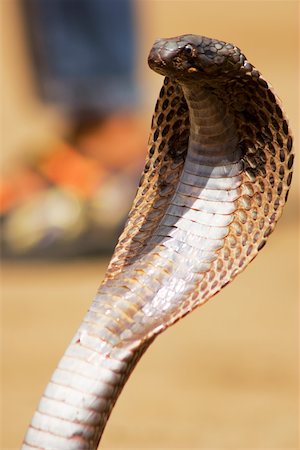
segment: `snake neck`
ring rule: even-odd
[[[189,110],[190,122],[190,135],[186,159],[175,192],[170,199],[162,217],[137,259],[127,266],[123,273],[103,286],[99,294],[101,298],[114,296],[114,308],[128,301],[132,323],[127,324],[120,336],[121,345],[137,343],[157,333],[167,324],[190,307],[189,302],[182,304],[182,297],[190,298],[201,285],[203,289],[199,293],[199,303],[207,298],[205,287],[213,263],[217,260],[219,252],[223,247],[236,207],[235,201],[240,195],[241,177],[242,167],[235,123],[228,106],[207,89],[197,87],[183,86],[183,90]],[[214,286],[217,290],[227,280],[222,280]],[[136,310],[131,307],[134,303]]]
[[[212,264],[217,260],[219,252],[223,247],[236,207],[236,201],[240,194],[242,163],[234,119],[227,105],[208,89],[184,85],[182,87],[189,110],[190,122],[190,135],[185,162],[175,192],[170,199],[162,217],[140,254],[120,275],[104,284],[95,303],[104,310],[108,308],[103,301],[107,297],[107,305],[111,305],[109,298],[113,297],[115,309],[127,302],[131,323],[126,325],[119,336],[119,344],[137,343],[147,337],[152,336],[160,331],[168,319],[182,313],[182,296],[188,298],[209,274]],[[200,301],[205,298],[204,291],[199,294]],[[109,317],[105,310],[102,316]]]
[[[215,165],[219,163],[228,163],[237,161],[240,157],[238,149],[237,132],[233,116],[225,103],[218,99],[216,95],[208,88],[190,85],[183,85],[182,87],[189,110],[190,122],[190,134],[187,159],[199,163],[199,157],[203,163],[207,162],[208,164]]]
[[[239,194],[241,168],[237,153],[234,122],[226,106],[208,91],[183,87],[189,109],[191,130],[186,159],[176,188],[165,209],[162,217],[138,258],[125,268],[121,274],[103,285],[53,375],[36,412],[25,440],[24,450],[35,448],[48,449],[96,449],[107,420],[119,394],[139,358],[157,334],[191,309],[196,302],[202,302],[226,281],[222,280],[206,294],[209,274],[213,274],[212,264],[216,263],[219,251],[223,247],[236,206],[235,201]]]

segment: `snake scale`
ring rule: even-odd
[[[96,449],[108,418],[119,394],[138,360],[157,335],[169,326],[209,299],[243,270],[262,248],[281,214],[291,184],[293,159],[291,134],[279,101],[268,83],[236,46],[222,41],[193,35],[155,41],[149,56],[149,66],[165,78],[155,108],[152,124],[147,161],[133,205],[103,282],[87,314],[57,367],[43,395],[27,432],[22,449],[67,450]]]

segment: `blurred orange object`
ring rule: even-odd
[[[120,113],[112,116],[94,126],[86,132],[81,133],[81,135],[77,137],[75,145],[85,154],[96,160],[111,172],[122,171],[132,169],[134,173],[144,159],[146,151],[147,134],[141,121],[137,116],[132,113]]]
[[[57,185],[71,191],[77,195],[84,198],[89,197],[93,194],[98,186],[105,176],[105,171],[98,163],[86,156],[83,156],[74,150],[68,145],[64,143],[57,147],[59,148],[53,150],[50,155],[42,160],[39,164],[39,171],[52,182]]]
[[[23,167],[13,173],[10,177],[6,179],[0,180],[0,214],[2,215],[9,211],[10,209],[23,202],[30,198],[34,194],[46,188],[48,184],[40,175],[29,168]]]

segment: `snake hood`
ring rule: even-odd
[[[160,74],[186,82],[191,81],[210,80],[216,77],[220,83],[220,79],[228,80],[228,78],[240,74],[240,69],[244,67],[245,57],[241,52],[239,48],[229,43],[201,36],[187,34],[182,36],[171,38],[156,40],[150,52],[148,60],[150,68]]]

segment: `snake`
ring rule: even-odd
[[[157,336],[167,328],[207,301],[235,278],[257,255],[264,246],[281,215],[291,184],[294,155],[292,149],[293,140],[286,117],[279,100],[268,82],[235,45],[215,39],[188,34],[172,38],[156,40],[149,54],[148,63],[151,69],[164,77],[153,116],[145,166],[133,204],[103,281],[87,313],[52,376],[35,412],[22,445],[22,450],[86,450],[96,449],[113,407],[128,378],[142,355]]]

